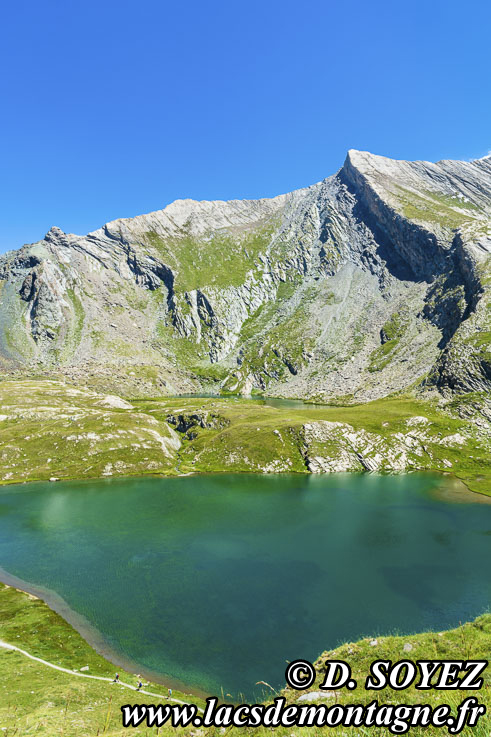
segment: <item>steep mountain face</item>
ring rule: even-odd
[[[351,150],[340,172],[311,187],[271,199],[223,202],[177,201],[157,213],[115,221],[86,236],[74,236],[53,227],[42,241],[0,257],[0,360],[5,372],[64,374],[73,379],[133,394],[210,390],[247,393],[258,390],[277,395],[368,400],[419,384],[438,387],[443,391],[489,391],[491,387],[491,157],[471,162],[443,161],[438,163],[397,161]]]

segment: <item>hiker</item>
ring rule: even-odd
[[[139,678],[138,682],[138,686],[136,690],[139,691],[140,691],[143,685],[142,681]]]
[[[117,673],[116,672],[115,677],[113,680],[114,683],[118,683],[119,681],[119,673]]]
[[[170,688],[168,688],[168,692],[169,698],[172,697],[172,689]]]

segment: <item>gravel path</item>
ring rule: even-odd
[[[113,680],[111,678],[91,675],[67,669],[44,660],[33,655],[13,645],[0,641],[0,648],[2,648],[18,652],[25,656],[46,666],[73,676],[108,682],[112,684]],[[166,697],[162,694],[158,694],[140,689],[140,693],[162,699],[166,698],[169,701],[181,704],[188,704],[191,702],[187,702],[174,698],[170,698]],[[138,687],[119,681],[118,684],[126,688],[136,691]],[[197,709],[202,712],[202,709]]]

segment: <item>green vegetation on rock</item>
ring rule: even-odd
[[[368,368],[370,372],[378,371],[384,368],[390,362],[391,358],[406,330],[407,320],[399,313],[394,313],[388,321],[383,326],[381,330],[382,345],[373,351],[370,356],[370,362]]]
[[[473,203],[459,198],[429,190],[422,190],[419,194],[409,189],[398,186],[397,191],[398,198],[404,215],[407,219],[432,223],[436,223],[444,227],[454,229],[472,220],[481,210]]]
[[[166,239],[149,230],[145,235],[149,244],[160,256],[164,262],[177,271],[175,286],[176,292],[181,293],[207,286],[221,287],[238,286],[243,283],[247,272],[256,268],[255,261],[258,255],[265,252],[274,232],[274,223],[252,230],[234,234],[223,232],[200,238],[184,233],[180,236]]]

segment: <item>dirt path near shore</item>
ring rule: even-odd
[[[80,677],[112,683],[113,679],[106,677],[96,676],[67,669],[39,658],[16,646],[7,643],[0,640],[0,648],[18,652],[26,657],[31,659],[53,669],[66,673],[72,676]],[[141,689],[139,693],[185,705],[191,703],[172,698],[167,697],[162,694],[158,694]],[[134,691],[137,691],[137,687],[120,681],[116,684]],[[202,712],[203,710],[199,708],[197,709]]]

